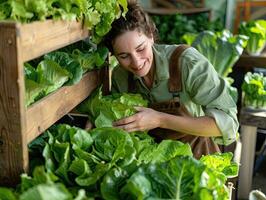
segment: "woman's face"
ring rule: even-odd
[[[114,40],[113,44],[114,54],[122,67],[138,76],[142,77],[146,76],[151,68],[153,61],[153,57],[152,46],[154,42],[153,38],[151,38],[147,37],[144,33],[139,32],[136,30],[132,31],[129,31],[124,33],[120,35]]]

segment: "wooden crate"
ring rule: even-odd
[[[39,135],[59,119],[66,114],[89,95],[92,90],[97,87],[100,82],[99,72],[95,71],[86,73],[78,84],[71,86],[65,86],[54,92],[27,108],[25,105],[25,92],[23,63],[38,57],[44,54],[88,37],[88,32],[80,22],[55,21],[50,20],[42,22],[36,22],[28,24],[21,24],[13,22],[0,22],[0,186],[10,186],[14,185],[20,181],[20,174],[27,171],[29,162],[27,144]]]

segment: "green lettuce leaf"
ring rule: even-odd
[[[46,90],[46,94],[48,94],[52,92],[61,87],[64,83],[68,81],[69,78],[71,78],[71,74],[66,70],[61,68],[57,63],[51,60],[42,60],[38,65],[36,70],[39,76],[38,77],[38,83],[43,84],[49,85]]]
[[[209,155],[202,156],[200,159],[200,161],[210,168],[214,170],[217,175],[217,176],[221,176],[221,178],[223,178],[222,176],[226,176],[226,178],[232,178],[238,176],[238,171],[239,167],[238,164],[232,161],[233,155],[231,152],[226,152],[228,153],[217,153]]]
[[[242,22],[239,28],[239,33],[245,35],[249,37],[248,43],[247,44],[246,51],[250,54],[256,54],[254,55],[260,54],[260,52],[264,49],[266,41],[266,20],[251,20],[247,22]]]
[[[78,110],[83,113],[89,114],[90,118],[97,128],[104,127],[112,127],[112,123],[117,120],[126,117],[130,116],[136,113],[134,106],[147,106],[147,101],[142,98],[139,94],[129,94],[125,93],[121,94],[116,94],[105,96],[102,95],[101,88],[94,91],[90,97],[79,105]]]
[[[11,189],[7,188],[0,187],[0,200],[17,200],[17,198],[14,193]]]
[[[128,179],[126,185],[119,191],[123,199],[131,198],[132,199],[173,199],[196,200],[214,199],[225,200],[229,198],[228,189],[224,186],[224,182],[215,176],[212,170],[211,170],[199,161],[191,157],[181,156],[183,157],[176,157],[166,162],[158,163],[150,163],[147,165],[143,165]]]

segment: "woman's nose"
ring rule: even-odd
[[[134,67],[134,68],[138,68],[142,66],[141,60],[139,56],[137,55],[132,55],[132,63]]]

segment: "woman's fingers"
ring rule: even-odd
[[[152,129],[158,127],[158,121],[156,117],[158,115],[157,112],[151,109],[143,107],[137,107],[133,107],[138,111],[137,113],[133,115],[119,120],[115,122],[113,122],[113,126],[123,129],[129,132],[138,131],[143,131]]]
[[[139,131],[141,131],[141,129],[139,129],[136,125],[136,123],[131,123],[129,124],[117,126],[115,127],[118,128],[122,129],[128,132]]]
[[[124,125],[134,122],[136,120],[136,116],[134,115],[127,117],[114,122],[113,121],[113,126],[117,126],[115,127]]]

